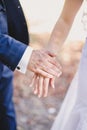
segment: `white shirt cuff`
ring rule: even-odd
[[[28,64],[32,53],[33,49],[32,47],[28,46],[23,55],[20,61],[19,60],[19,64],[17,66],[16,70],[17,70],[22,73],[25,74],[26,73]]]

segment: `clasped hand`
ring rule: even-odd
[[[34,94],[36,94],[39,96],[37,97],[42,97],[42,96],[46,97],[48,93],[48,89],[50,85],[53,88],[55,88],[54,81],[55,81],[55,77],[58,77],[59,78],[62,72],[61,71],[61,67],[57,60],[56,55],[53,53],[48,51],[42,50],[34,50],[31,56],[31,58],[29,62],[28,69],[32,71],[33,73],[34,71],[34,77],[33,75],[32,81],[30,85],[32,87],[34,87]]]

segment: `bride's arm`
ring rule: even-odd
[[[57,54],[58,54],[58,52],[62,49],[60,49],[66,38],[67,37],[73,22],[76,15],[79,9],[80,8],[83,1],[84,0],[65,0],[64,6],[60,16],[55,25],[50,37],[47,48],[48,49],[51,51],[52,51]],[[43,95],[44,91],[45,88],[45,95],[47,96],[49,84],[50,84],[50,79],[45,79],[44,77],[40,76],[40,78],[38,80],[39,84],[35,86],[39,86],[34,88],[36,89],[33,90],[37,91],[37,94],[41,96],[40,97]],[[51,85],[52,86],[54,87],[54,79]],[[38,83],[33,83],[36,84]],[[55,80],[55,77],[54,78]]]
[[[67,37],[73,22],[76,15],[78,11],[82,4],[83,0],[65,0],[64,6],[59,18],[56,23],[51,34],[48,45],[48,48],[56,53],[59,53],[57,52],[61,49],[60,48],[64,42],[66,38]]]

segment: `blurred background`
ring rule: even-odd
[[[14,72],[14,99],[16,112],[17,116],[18,130],[50,130],[50,129],[55,118],[58,113],[69,86],[76,72],[79,62],[81,56],[82,48],[84,44],[86,35],[85,34],[87,33],[85,28],[83,25],[85,24],[83,20],[84,20],[84,13],[85,5],[84,2],[76,17],[71,30],[68,37],[65,42],[59,55],[60,62],[63,67],[63,74],[58,80],[57,78],[55,83],[56,89],[54,90],[51,88],[49,88],[49,93],[47,98],[39,98],[33,94],[33,90],[29,86],[30,82],[32,78],[32,73],[27,71],[26,75],[23,75],[18,72]],[[44,47],[44,45],[46,45],[48,41],[53,28],[58,18],[63,7],[64,1],[65,0],[20,0],[22,6],[26,16],[29,28],[31,42],[31,46],[36,49],[40,49]]]

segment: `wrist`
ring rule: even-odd
[[[53,43],[49,43],[47,47],[45,48],[48,50],[52,52],[57,55],[60,50],[61,47],[59,47],[59,44]]]

